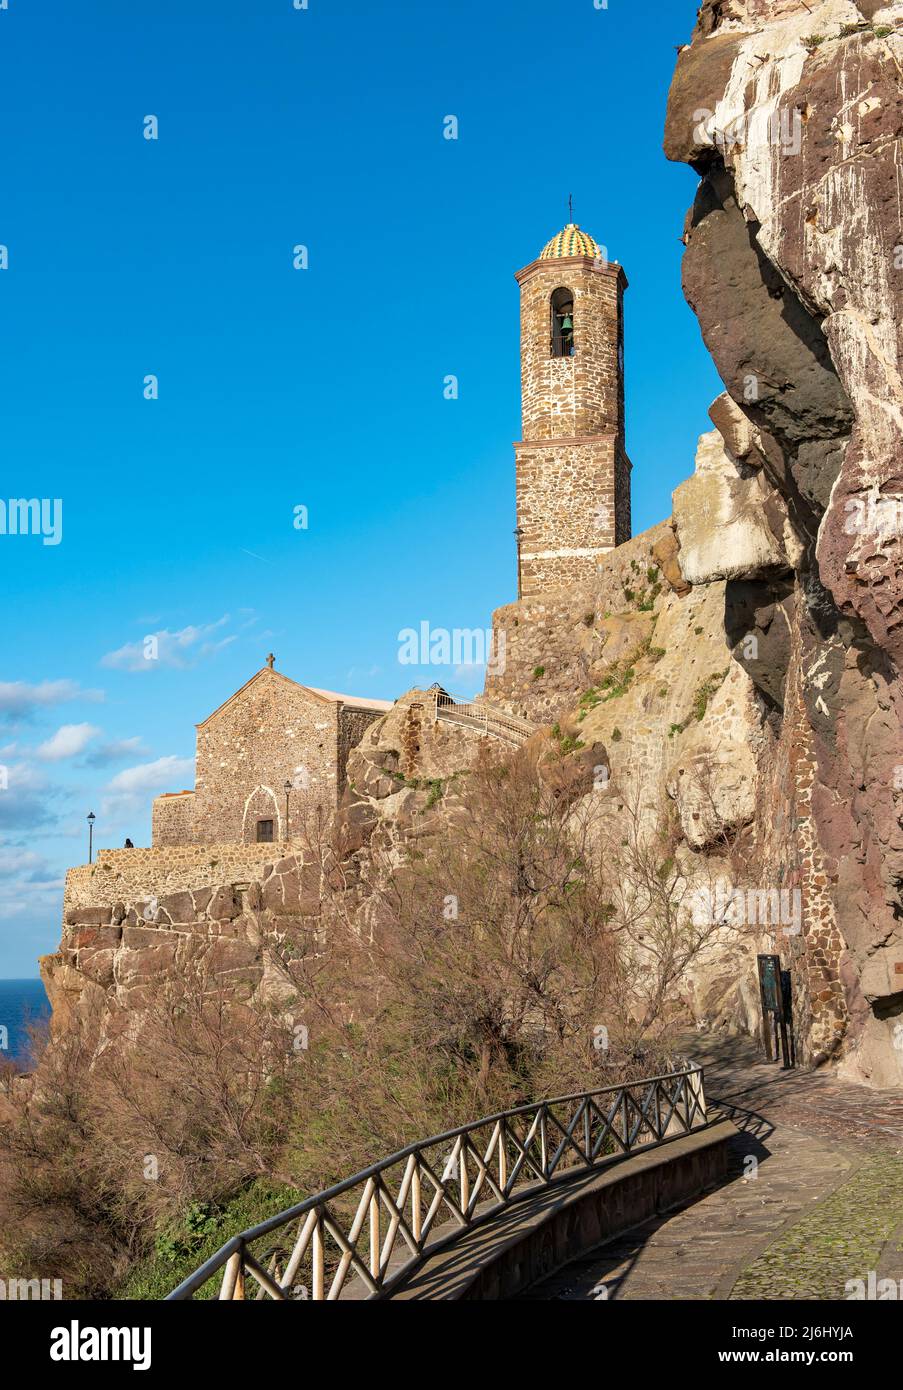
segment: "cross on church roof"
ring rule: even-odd
[[[275,657],[273,653],[270,653],[266,659],[266,663],[269,668],[272,669],[274,668]]]

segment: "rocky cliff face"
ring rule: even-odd
[[[809,981],[804,1018],[813,1057],[840,1056],[846,1068],[879,1084],[900,1083],[903,1006],[903,724],[899,666],[903,648],[903,479],[901,345],[903,282],[901,132],[903,124],[903,4],[882,5],[873,0],[704,0],[692,42],[680,55],[669,103],[665,153],[696,168],[702,179],[685,231],[684,289],[728,391],[711,413],[736,468],[728,483],[734,507],[744,487],[756,519],[749,556],[726,577],[725,625],[735,653],[771,710],[780,752],[764,773],[758,794],[763,873],[797,880],[807,901],[805,930],[790,951]],[[703,538],[692,544],[689,579],[713,567]]]

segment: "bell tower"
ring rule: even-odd
[[[571,223],[547,244],[539,257],[516,274],[521,293],[522,441],[515,444],[517,517],[523,596],[592,581],[600,556],[630,538],[630,465],[625,448],[623,345],[623,296],[628,283],[621,267],[611,262],[594,239]]]

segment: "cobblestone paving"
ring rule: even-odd
[[[903,1090],[881,1091],[837,1080],[831,1072],[784,1071],[775,1064],[762,1061],[749,1039],[686,1044],[689,1052],[705,1064],[708,1095],[754,1110],[765,1107],[772,1123],[788,1124],[831,1139],[860,1139],[903,1151]]]
[[[899,1272],[894,1276],[885,1252],[893,1234],[903,1220],[903,1160],[884,1154],[857,1167],[853,1174],[741,1272],[731,1292],[731,1298],[823,1299],[834,1300],[846,1298],[846,1280],[864,1279],[881,1264],[889,1277],[901,1278],[899,1243],[896,1264]]]
[[[572,1264],[523,1296],[530,1300],[667,1299],[845,1299],[847,1280],[868,1278],[869,1271],[903,1282],[903,1094],[847,1085],[827,1075],[786,1072],[759,1060],[750,1042],[697,1042],[688,1050],[706,1064],[706,1092],[724,1103],[740,1128],[732,1146],[731,1181],[694,1203],[648,1223]]]

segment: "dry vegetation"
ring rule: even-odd
[[[129,1016],[131,1035],[103,1045],[102,1019],[89,1017],[46,1048],[29,1077],[6,1073],[0,1098],[0,1245],[8,1274],[62,1277],[67,1297],[159,1296],[233,1231],[415,1139],[487,1112],[541,1096],[609,1084],[625,1075],[649,1074],[673,1047],[673,1028],[683,1022],[678,985],[685,968],[709,946],[714,929],[691,927],[667,818],[658,834],[646,836],[629,806],[599,814],[599,794],[587,789],[586,762],[565,756],[539,777],[535,758],[522,753],[507,765],[465,777],[442,809],[442,832],[422,837],[401,864],[385,853],[360,856],[361,883],[321,840],[312,851],[331,858],[331,882],[316,935],[281,926],[272,949],[291,962],[299,997],[266,1011],[225,996],[201,970],[148,987],[145,1010]]]

